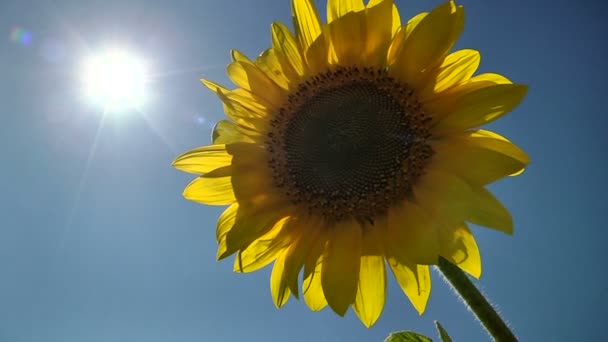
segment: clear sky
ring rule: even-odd
[[[192,177],[169,166],[175,156],[191,148],[209,143],[212,124],[222,117],[221,104],[197,79],[206,77],[228,85],[225,69],[231,48],[238,48],[253,57],[270,45],[269,24],[276,19],[291,24],[289,0],[167,1],[163,0],[35,1],[3,0],[0,4],[0,244],[0,341],[14,342],[203,341],[381,341],[390,331],[412,329],[435,337],[433,320],[440,320],[456,341],[483,341],[489,339],[434,271],[432,293],[425,314],[420,318],[391,278],[385,311],[373,329],[366,329],[351,311],[342,319],[328,309],[320,313],[310,312],[303,301],[291,300],[282,310],[276,310],[269,294],[269,269],[246,275],[232,273],[232,260],[216,263],[215,222],[222,208],[207,207],[183,200],[181,192]],[[510,138],[529,153],[533,160],[524,176],[502,180],[490,187],[510,210],[516,223],[513,237],[474,226],[483,261],[483,272],[479,286],[496,304],[523,341],[602,341],[608,309],[608,282],[603,267],[608,231],[606,224],[606,134],[607,22],[604,17],[608,7],[604,1],[495,1],[465,0],[466,28],[456,48],[474,48],[482,51],[481,72],[496,71],[530,86],[528,96],[514,112],[490,126]],[[109,116],[83,99],[80,77],[84,58],[108,46],[119,46],[145,59],[150,75],[148,98],[140,110]],[[403,19],[434,7],[439,1],[397,1]],[[324,13],[325,0],[317,2]]]

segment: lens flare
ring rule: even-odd
[[[30,46],[33,40],[33,36],[32,33],[19,26],[15,26],[11,29],[10,33],[9,38],[12,42],[17,43],[24,46]]]
[[[85,94],[90,101],[103,107],[105,111],[110,111],[114,112],[123,110],[129,108],[138,108],[143,104],[144,98],[145,74],[145,67],[141,61],[123,51],[117,50],[112,50],[100,55],[92,57],[85,63],[84,74]]]

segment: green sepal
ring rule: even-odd
[[[386,338],[384,342],[432,342],[432,340],[428,337],[418,333],[410,331],[400,331],[398,332],[393,332]]]
[[[435,324],[439,334],[440,338],[442,342],[452,342],[452,340],[445,329],[442,326],[439,322],[440,321],[435,321]]]

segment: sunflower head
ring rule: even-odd
[[[308,306],[315,311],[329,306],[341,316],[351,307],[368,328],[378,319],[384,306],[388,268],[419,313],[423,313],[430,291],[429,267],[443,257],[477,278],[482,273],[478,248],[466,222],[512,233],[511,215],[484,186],[499,179],[522,172],[529,160],[527,155],[501,135],[478,128],[508,112],[523,99],[527,88],[494,73],[474,75],[479,63],[479,53],[473,49],[450,52],[464,25],[464,11],[451,0],[402,24],[393,0],[327,0],[327,23],[322,23],[312,0],[292,0],[294,34],[282,23],[272,23],[272,46],[253,60],[234,50],[226,72],[237,87],[231,90],[205,79],[203,83],[221,99],[228,119],[218,122],[213,133],[213,144],[189,151],[175,159],[175,168],[200,175],[184,189],[185,198],[209,205],[229,205],[217,222],[218,259],[235,254],[235,272],[252,272],[274,262],[270,289],[277,308],[285,304],[290,296],[302,293]]]

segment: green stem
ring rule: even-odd
[[[474,314],[495,341],[517,341],[515,336],[504,321],[492,306],[465,274],[462,270],[445,259],[440,256],[438,268],[446,280],[460,296],[465,304]]]

